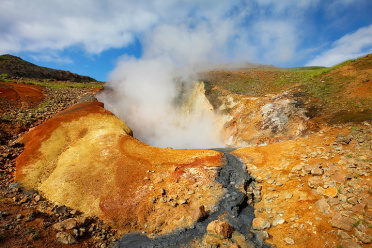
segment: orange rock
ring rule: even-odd
[[[215,180],[217,173],[216,167],[222,166],[222,153],[211,150],[187,150],[165,149],[149,146],[132,137],[130,128],[110,112],[104,109],[102,103],[96,102],[88,102],[73,106],[33,129],[19,140],[25,144],[25,151],[16,159],[16,178],[25,188],[38,190],[46,198],[58,204],[64,205],[82,212],[86,215],[96,216],[109,221],[117,228],[128,231],[148,230],[146,231],[163,230],[160,234],[173,231],[177,227],[187,227],[193,223],[189,213],[203,205],[209,210],[219,201],[223,191]],[[153,201],[149,199],[161,197],[161,189],[166,190],[167,202]],[[187,200],[187,204],[172,207],[176,196]],[[199,186],[208,185],[212,187],[199,187],[197,193],[188,195],[189,190],[195,190]],[[146,222],[147,228],[143,227]]]
[[[227,223],[223,221],[217,220],[214,221],[208,224],[207,229],[207,233],[215,235],[222,239],[226,238],[230,238],[233,231],[233,228]]]
[[[267,228],[271,228],[269,227],[271,226],[269,222],[264,219],[260,217],[253,219],[252,226],[253,229],[258,230],[262,230]]]
[[[338,194],[338,190],[334,187],[328,187],[325,191],[325,195],[332,198],[336,197]]]
[[[313,177],[309,178],[308,182],[308,186],[311,188],[316,188],[322,185],[323,183],[323,179],[320,177],[314,176],[316,177]]]

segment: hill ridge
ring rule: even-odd
[[[38,79],[52,79],[60,81],[83,82],[98,82],[95,79],[88,76],[84,76],[68,71],[61,70],[44,67],[39,66],[22,59],[22,58],[12,55],[8,54],[0,55],[0,74],[6,74],[11,77],[18,77]]]

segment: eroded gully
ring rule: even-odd
[[[113,246],[117,248],[129,248],[172,247],[189,247],[191,242],[196,239],[200,239],[206,232],[207,225],[218,218],[223,212],[228,223],[237,231],[244,235],[247,239],[246,243],[248,247],[267,248],[271,247],[267,244],[265,244],[260,236],[251,231],[252,220],[254,219],[254,208],[247,203],[248,199],[247,195],[239,189],[246,189],[253,180],[247,172],[246,167],[242,161],[237,157],[229,153],[232,149],[214,149],[218,151],[223,152],[226,163],[219,171],[217,181],[222,184],[226,191],[222,199],[217,203],[216,210],[208,215],[203,221],[197,222],[193,225],[187,228],[177,230],[171,233],[150,238],[141,233],[133,233],[125,235]]]

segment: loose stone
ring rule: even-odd
[[[315,201],[315,205],[319,211],[326,215],[329,214],[330,208],[329,204],[328,204],[326,199],[322,198],[324,199],[321,199],[316,202]]]
[[[73,229],[77,227],[77,221],[75,219],[71,218],[70,219],[64,220],[62,223],[63,227],[67,230],[69,230]]]
[[[287,236],[284,240],[287,244],[292,245],[296,244],[295,243],[293,239],[288,237]]]
[[[263,230],[269,228],[270,228],[270,223],[264,219],[260,217],[253,219],[252,226],[253,229],[256,230]]]
[[[324,194],[329,197],[332,198],[336,197],[338,194],[338,192],[336,188],[334,187],[328,187],[325,191],[325,193]]]
[[[233,231],[232,227],[227,223],[223,221],[217,220],[215,220],[208,224],[207,228],[207,232],[210,234],[218,236],[220,238],[230,238]]]
[[[272,225],[275,226],[279,225],[284,223],[285,221],[282,217],[278,216],[279,217],[276,217],[273,221]]]
[[[337,235],[341,237],[343,239],[351,239],[351,236],[346,233],[345,231],[339,230],[338,229]]]
[[[284,194],[285,198],[287,199],[291,199],[293,196],[293,194],[287,192],[285,193]]]
[[[71,234],[64,232],[58,232],[56,235],[56,240],[61,243],[69,245],[76,244],[77,242],[75,238]]]
[[[308,186],[311,188],[316,188],[322,185],[323,185],[323,179],[320,177],[313,177],[309,179],[308,182]]]
[[[357,222],[351,218],[347,217],[344,217],[339,214],[338,214],[334,216],[333,217],[331,223],[333,227],[335,227],[346,231],[350,231],[352,230],[354,225]]]
[[[347,240],[344,240],[341,244],[343,248],[362,248],[362,246],[361,246],[355,242],[351,239]]]
[[[355,235],[359,240],[365,244],[369,244],[372,243],[372,235],[369,235],[363,232],[356,230],[355,231]]]

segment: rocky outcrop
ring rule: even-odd
[[[42,196],[56,203],[80,210],[86,215],[97,216],[107,221],[122,231],[143,231],[154,234],[168,233],[177,228],[189,226],[195,222],[194,211],[200,210],[200,206],[204,206],[206,212],[210,212],[212,208],[220,198],[223,192],[220,184],[215,181],[217,170],[222,163],[222,154],[216,151],[208,150],[185,150],[163,149],[149,146],[137,140],[131,136],[131,130],[116,117],[104,109],[100,102],[88,102],[73,106],[31,130],[18,141],[25,144],[25,151],[16,159],[16,180],[20,182],[24,188],[38,190]]]
[[[212,105],[215,113],[218,124],[221,130],[219,134],[222,143],[231,146],[236,146],[240,147],[244,146],[259,145],[294,139],[294,138],[302,136],[308,132],[308,122],[309,118],[306,115],[306,110],[300,107],[293,98],[290,92],[286,92],[275,95],[269,95],[262,97],[248,97],[231,93],[223,90],[217,87],[215,87],[206,92],[206,96]]]

